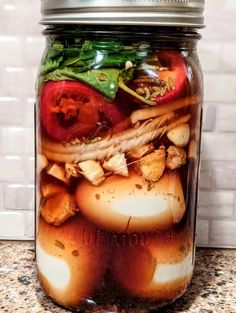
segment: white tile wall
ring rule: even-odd
[[[236,184],[236,163],[234,162],[218,162],[214,164],[215,169],[214,174],[215,174],[214,179],[214,189],[218,189],[218,190],[222,189],[229,190],[235,190]]]
[[[235,102],[234,104],[225,106],[224,105],[220,105],[218,108],[216,123],[217,130],[223,132],[236,132],[236,109]]]
[[[0,34],[0,238],[9,239],[32,239],[34,235],[33,190],[33,119],[34,85],[37,69],[43,50],[44,40],[40,33],[42,29],[38,24],[40,17],[40,0],[0,0],[0,19],[1,23]],[[206,0],[206,9],[205,13],[207,29],[202,30],[203,38],[199,44],[199,54],[205,77],[205,101],[203,127],[204,131],[203,137],[199,205],[197,229],[198,233],[197,241],[199,246],[212,246],[221,247],[236,246],[236,101],[236,0]]]
[[[197,243],[201,245],[208,245],[209,241],[209,222],[206,218],[206,220],[200,219],[198,216],[198,221],[196,230],[197,234]]]
[[[212,185],[213,175],[213,170],[211,162],[203,161],[201,163],[200,183],[200,187],[202,191],[203,190],[211,189]]]
[[[222,243],[222,237],[224,241],[224,245],[229,246],[236,246],[236,238],[235,234],[236,226],[236,221],[228,220],[214,220],[211,222],[211,226],[210,239],[209,239],[213,246],[217,247],[221,247]]]
[[[34,187],[33,185],[26,185],[26,186],[19,184],[8,184],[4,186],[4,196],[5,194],[4,201],[4,208],[7,210],[11,210],[22,211],[28,210],[32,211],[33,209],[33,203],[34,199],[33,195]]]
[[[233,214],[234,208],[234,204],[235,200],[234,193],[233,191],[201,191],[199,197],[199,207],[198,214],[200,218],[204,218],[208,219],[227,217],[227,218],[231,218]]]
[[[202,32],[203,37],[199,44],[199,55],[204,73],[205,81],[205,98],[202,146],[202,156],[199,203],[198,218],[198,245],[203,246],[226,247],[236,247],[236,147],[236,61],[235,57],[236,53],[236,22],[235,18],[236,10],[236,1],[232,0],[206,0],[206,6],[205,15],[207,27]]]

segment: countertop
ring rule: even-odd
[[[167,313],[229,313],[236,313],[236,250],[222,249],[197,249],[196,256],[196,262],[194,276],[192,283],[185,295],[174,303],[161,311]],[[0,244],[0,313],[8,312],[11,313],[59,313],[70,312],[55,305],[43,292],[37,280],[36,268],[34,261],[34,247],[33,242],[20,242],[2,241]]]

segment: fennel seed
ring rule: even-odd
[[[168,84],[171,89],[174,89],[175,88],[173,79],[170,77],[168,77]]]
[[[141,95],[142,97],[145,93],[145,92],[144,88],[140,87],[136,89],[137,94]]]
[[[161,97],[165,95],[163,94],[165,94],[167,90],[166,86],[164,87],[163,87],[160,93],[160,95]]]

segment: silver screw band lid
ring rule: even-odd
[[[193,27],[200,28],[204,27],[204,20],[203,16],[204,6],[204,0],[41,0],[41,9],[42,17],[41,24],[47,25],[58,24],[88,24],[111,25],[151,25],[189,27]]]

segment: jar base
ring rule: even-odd
[[[153,300],[143,299],[135,297],[129,296],[123,291],[116,289],[112,292],[110,290],[102,288],[91,298],[87,298],[78,308],[63,305],[49,296],[48,296],[54,304],[62,308],[70,310],[70,312],[96,313],[152,313],[157,312],[165,307],[171,305],[185,294],[188,288],[191,283],[191,278],[188,283],[185,287],[175,298],[167,300]]]

